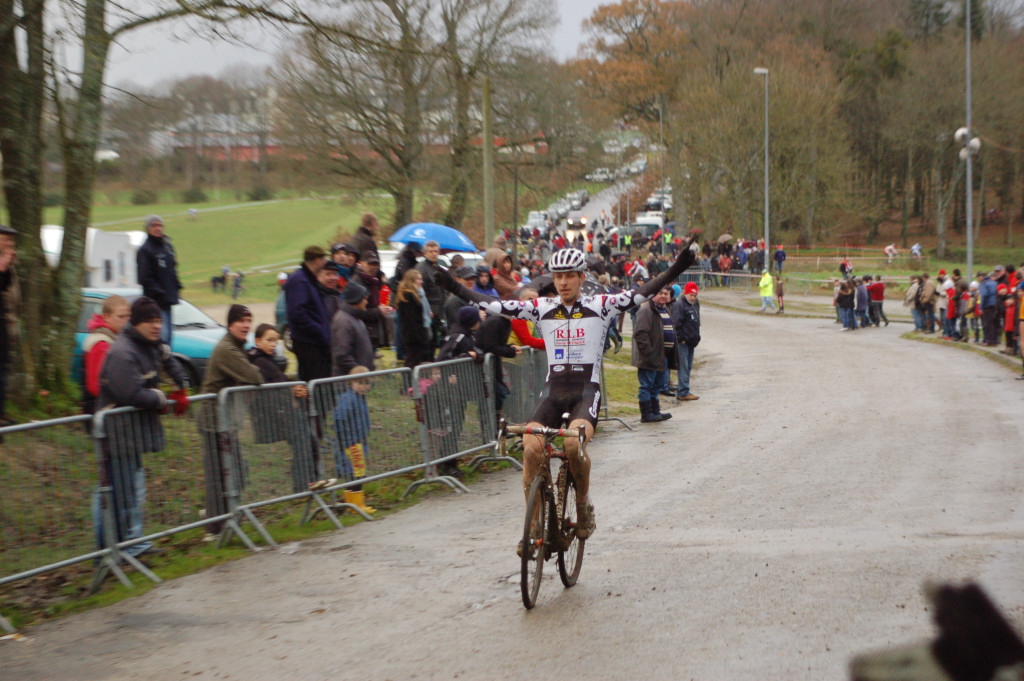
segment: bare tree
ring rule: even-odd
[[[177,18],[193,16],[212,26],[242,19],[306,24],[313,20],[302,8],[281,0],[154,0],[150,4],[129,7],[104,0],[90,0],[58,6],[57,0],[0,0],[0,151],[3,155],[3,188],[11,224],[19,233],[19,282],[24,296],[18,314],[26,336],[35,342],[21,345],[15,357],[15,399],[25,401],[38,387],[73,395],[69,380],[73,339],[80,300],[86,230],[89,224],[103,104],[103,91],[109,48],[114,41],[140,27]],[[45,105],[49,96],[57,123],[64,166],[65,217],[61,259],[57,268],[49,268],[43,256],[40,232],[42,220],[42,135]],[[58,55],[78,53],[80,69],[59,61]],[[60,32],[46,23],[58,15],[64,23]]]
[[[471,157],[471,138],[479,132],[478,121],[473,121],[472,112],[479,79],[486,70],[501,61],[512,59],[515,54],[531,50],[547,33],[554,12],[551,0],[440,0],[441,23],[443,28],[441,49],[450,90],[451,104],[450,132],[451,160],[450,199],[444,224],[460,227],[466,214],[471,176],[475,167]]]
[[[431,4],[423,0],[387,0],[359,3],[338,27],[321,27],[304,35],[297,49],[281,61],[276,78],[281,93],[283,130],[289,142],[323,167],[366,188],[384,189],[395,201],[394,223],[400,226],[412,220],[415,190],[424,149],[426,111],[437,98],[435,79],[438,57],[429,40]]]

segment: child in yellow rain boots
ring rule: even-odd
[[[335,466],[338,477],[346,480],[361,479],[366,475],[366,457],[370,425],[369,410],[366,403],[366,395],[371,387],[371,381],[368,379],[354,380],[342,394],[334,411],[334,418],[338,441],[335,450]],[[365,504],[365,494],[360,484],[344,491],[344,503],[352,504],[369,514],[375,513],[375,509]],[[368,372],[367,367],[355,366],[348,375],[363,374]]]

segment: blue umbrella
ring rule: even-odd
[[[422,244],[428,241],[436,241],[443,251],[454,251],[477,252],[477,248],[464,234],[457,230],[440,224],[432,223],[412,223],[401,228],[392,235],[389,240],[394,243],[406,244],[413,241]]]

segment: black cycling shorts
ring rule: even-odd
[[[580,381],[561,379],[554,382],[549,381],[540,396],[540,402],[531,420],[550,428],[562,428],[562,413],[569,413],[569,422],[579,419],[587,420],[596,430],[601,398],[600,385],[586,380]]]

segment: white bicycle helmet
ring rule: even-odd
[[[583,252],[574,248],[565,248],[555,252],[550,259],[548,264],[550,272],[573,272],[571,271],[583,272],[587,271],[586,258]]]

